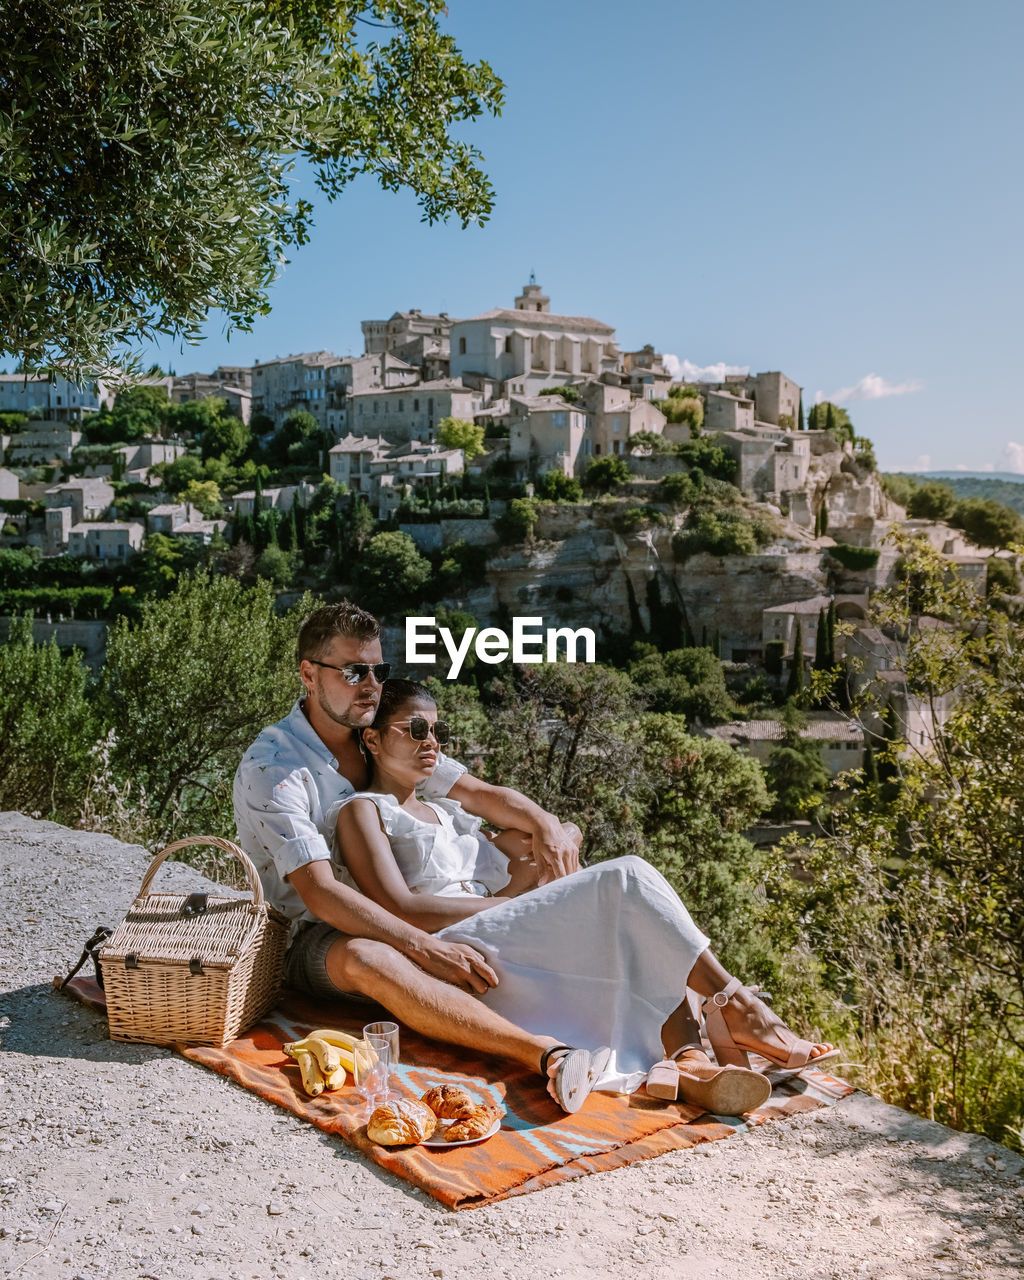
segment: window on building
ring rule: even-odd
[[[413,412],[419,412],[420,403],[418,398],[414,398],[413,403]]]
[[[466,341],[465,337],[459,337],[459,354],[466,354]]]
[[[505,337],[504,342],[504,352],[508,354],[512,352],[512,340],[510,335]]]
[[[403,413],[404,409],[404,402],[402,399],[398,399],[398,411]]]
[[[374,402],[373,407],[373,411],[375,415],[378,413],[379,406],[378,402]]]
[[[551,416],[553,426],[560,427],[565,426],[566,413],[562,412],[554,412]]]

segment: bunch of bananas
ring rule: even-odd
[[[298,1063],[303,1087],[308,1095],[316,1097],[326,1090],[340,1089],[346,1082],[347,1073],[353,1072],[353,1046],[359,1042],[359,1037],[338,1030],[321,1029],[312,1032],[302,1040],[284,1044],[282,1049]]]

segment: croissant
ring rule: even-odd
[[[424,1094],[420,1100],[429,1107],[438,1118],[452,1120],[461,1119],[471,1114],[476,1106],[471,1096],[463,1089],[456,1086],[446,1084],[433,1087]]]
[[[466,1115],[450,1124],[445,1132],[445,1141],[451,1142],[471,1140],[477,1138],[483,1137],[493,1125],[498,1116],[497,1110],[488,1106],[473,1106],[472,1114]]]
[[[434,1132],[437,1122],[436,1117],[429,1107],[418,1101],[409,1099],[393,1099],[373,1111],[367,1124],[367,1134],[372,1141],[384,1146],[393,1146],[418,1143],[430,1137]]]

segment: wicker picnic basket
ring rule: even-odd
[[[154,857],[132,908],[99,953],[111,1039],[154,1044],[184,1043],[223,1045],[251,1027],[275,1001],[280,988],[289,929],[287,918],[265,902],[260,880],[251,861],[237,845],[215,836],[177,840]],[[149,893],[157,869],[171,853],[195,845],[212,845],[234,856],[243,864],[252,894],[250,898]]]

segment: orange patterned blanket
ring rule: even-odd
[[[373,1015],[374,1006],[317,1003],[287,991],[281,1004],[250,1032],[222,1048],[177,1046],[179,1053],[224,1075],[327,1132],[341,1136],[382,1167],[416,1185],[452,1209],[474,1207],[560,1182],[743,1132],[766,1121],[829,1105],[853,1092],[853,1087],[821,1071],[807,1070],[776,1089],[766,1106],[742,1119],[711,1116],[687,1105],[659,1103],[645,1095],[593,1094],[579,1113],[566,1117],[547,1095],[541,1078],[514,1063],[431,1041],[401,1027],[401,1064],[393,1071],[393,1089],[416,1098],[434,1084],[458,1083],[481,1101],[495,1102],[505,1112],[500,1131],[483,1145],[437,1150],[416,1147],[389,1149],[376,1145],[366,1136],[363,1100],[351,1086],[313,1099],[303,1092],[296,1063],[282,1051],[282,1043],[301,1038],[315,1027],[331,1026],[357,1033]],[[93,979],[78,976],[69,983],[66,991],[93,1008],[104,1010],[103,992]]]

